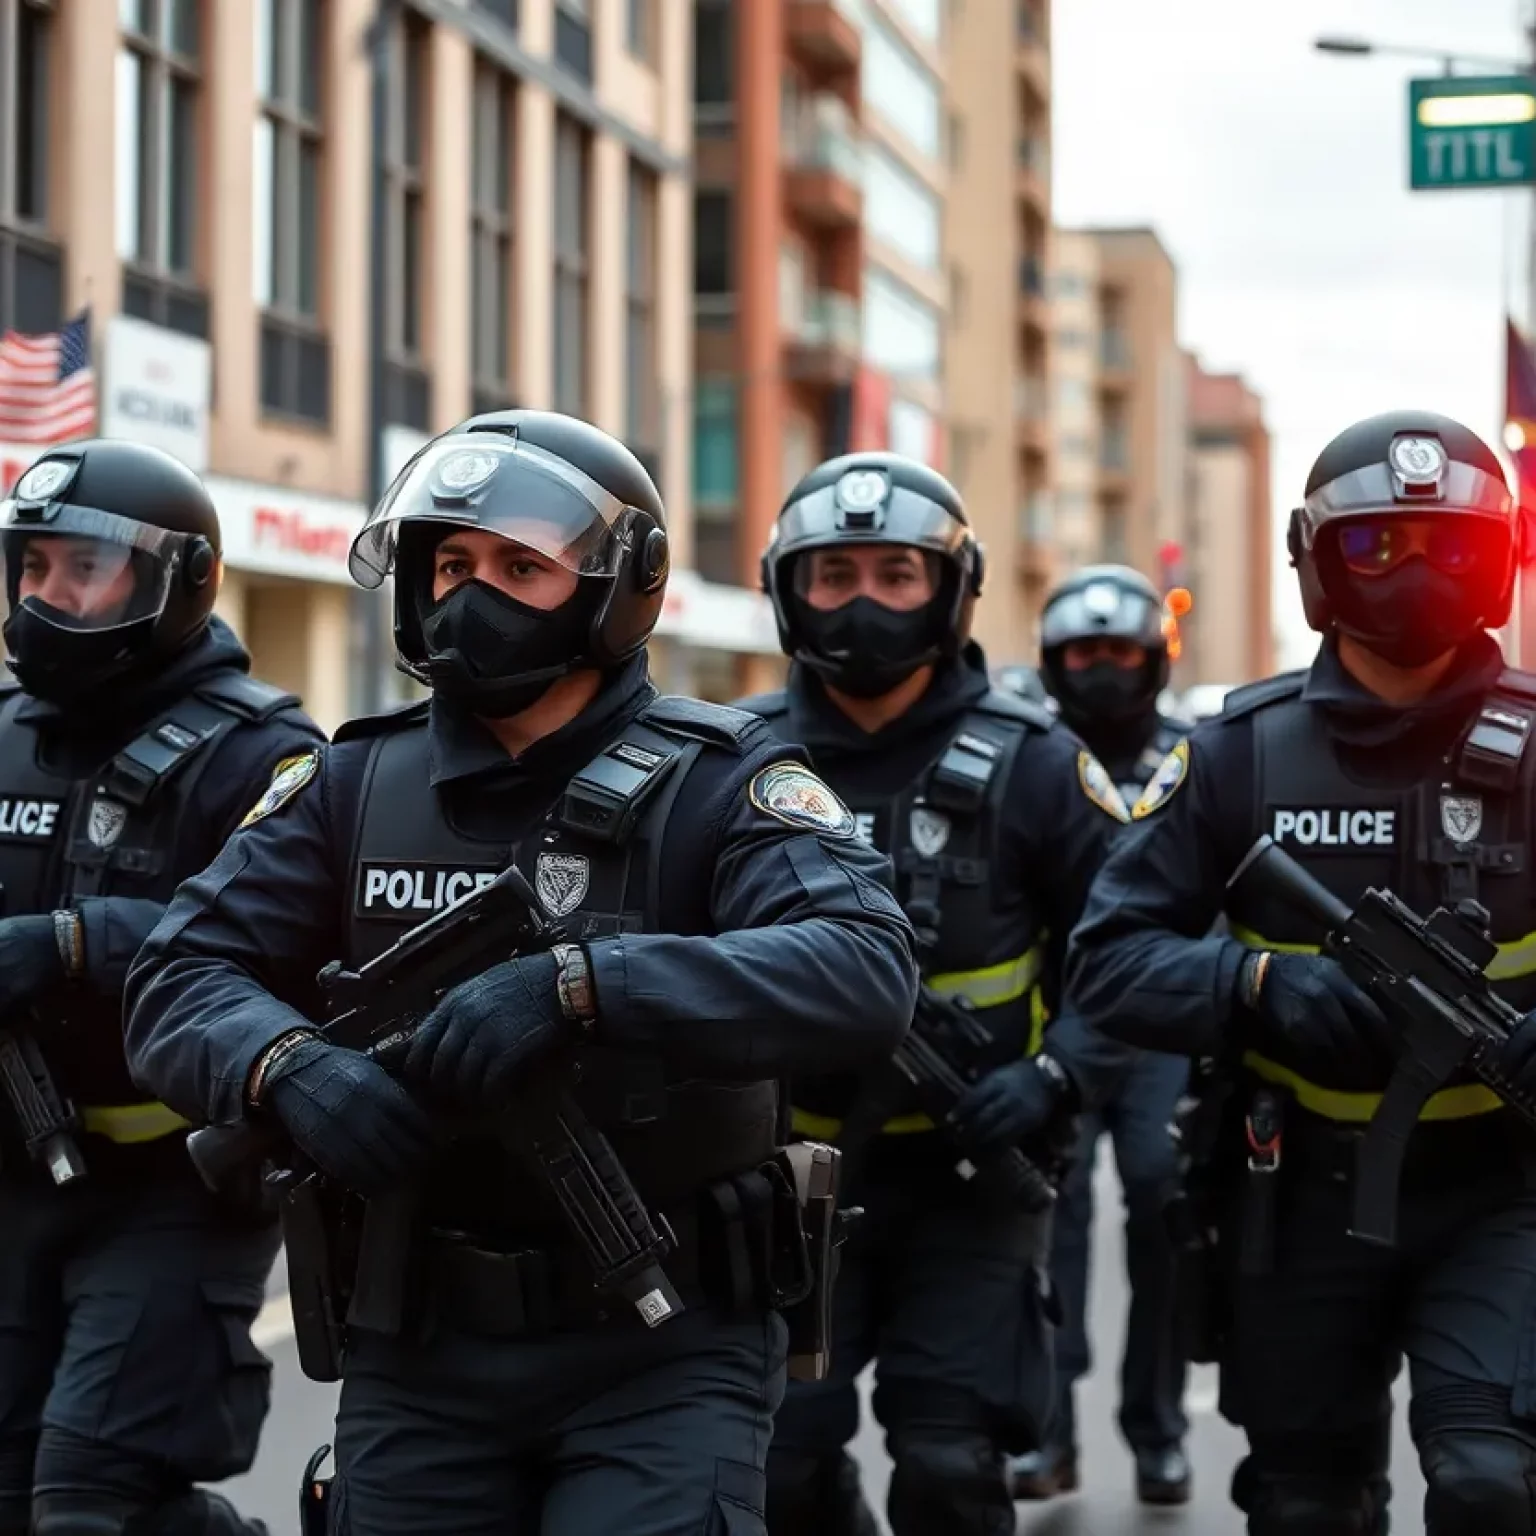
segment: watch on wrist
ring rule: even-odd
[[[83,927],[80,915],[76,910],[59,910],[52,913],[55,941],[63,963],[66,977],[71,980],[79,979],[84,973],[85,961]]]
[[[1067,1100],[1074,1096],[1076,1091],[1075,1085],[1069,1073],[1054,1057],[1044,1052],[1039,1052],[1034,1058],[1035,1065],[1051,1086],[1058,1100]]]
[[[586,953],[579,944],[560,944],[552,950],[557,963],[557,992],[562,1012],[567,1020],[589,1032],[596,1019],[595,990]]]
[[[271,1072],[275,1065],[300,1044],[317,1037],[316,1031],[307,1029],[300,1029],[286,1033],[264,1049],[257,1058],[248,1079],[245,1098],[248,1106],[254,1109],[262,1107]]]

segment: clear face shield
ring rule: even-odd
[[[457,434],[428,444],[403,469],[354,540],[349,559],[349,573],[363,588],[377,588],[395,567],[402,527],[420,523],[489,533],[523,547],[579,576],[613,577],[627,545],[631,510],[576,467],[538,447],[506,434]]]

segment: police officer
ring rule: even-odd
[[[201,480],[165,452],[129,442],[84,441],[48,451],[28,469],[0,510],[0,540],[9,610],[3,633],[15,684],[0,691],[0,1051],[7,1056],[0,1115],[0,1525],[2,1536],[211,1536],[266,1529],[195,1486],[249,1469],[269,1402],[269,1365],[248,1336],[279,1242],[273,1220],[211,1199],[185,1158],[185,1121],[132,1085],[123,1057],[120,1018],[126,968],[182,878],[207,865],[277,764],[323,739],[293,697],[248,676],[249,656],[212,611],[221,573],[219,519]]]
[[[1531,818],[1536,677],[1506,669],[1489,634],[1510,612],[1515,566],[1512,502],[1496,456],[1465,426],[1436,414],[1397,411],[1350,426],[1316,460],[1288,534],[1309,623],[1325,637],[1311,669],[1239,689],[1167,759],[1132,812],[1135,822],[1096,882],[1068,964],[1073,999],[1091,1019],[1141,1045],[1231,1061],[1233,1121],[1223,1147],[1229,1190],[1216,1201],[1230,1283],[1221,1408],[1248,1433],[1249,1452],[1232,1489],[1254,1536],[1353,1536],[1387,1530],[1390,1386],[1406,1354],[1412,1398],[1410,1424],[1428,1485],[1425,1522],[1432,1536],[1511,1536],[1536,1529],[1536,1163],[1531,1136],[1483,1088],[1459,1085],[1433,1096],[1407,1149],[1395,1250],[1369,1246],[1349,1234],[1355,1150],[1395,1065],[1397,1034],[1318,946],[1319,933],[1285,905],[1241,882],[1225,888],[1255,838],[1265,832],[1350,905],[1370,886],[1389,887],[1419,911],[1473,897],[1489,909],[1501,953],[1490,971],[1501,994],[1526,1008],[1536,1001],[1536,967],[1529,940],[1536,897]],[[1527,1072],[1536,1034],[1528,1023],[1507,1068]],[[1212,920],[1225,910],[1231,934],[1210,935]]]
[[[1036,1055],[1062,947],[1124,804],[1102,767],[1045,708],[990,687],[983,653],[968,637],[983,574],[982,555],[957,492],[939,473],[893,453],[834,458],[790,491],[762,567],[791,669],[788,690],[746,702],[788,739],[803,741],[873,843],[891,852],[930,989],[970,1005],[992,1039],[980,1079],[954,1113],[954,1134],[978,1157],[1060,1125],[1119,1067],[1123,1053],[1060,1019]],[[1044,1271],[1049,1219],[993,1205],[958,1175],[956,1151],[905,1103],[874,1117],[869,1079],[808,1073],[794,1083],[795,1128],[809,1137],[837,1137],[864,1171],[850,1197],[866,1209],[839,1270],[831,1376],[816,1384],[791,1383],[770,1456],[769,1529],[785,1536],[861,1536],[875,1528],[844,1447],[858,1428],[855,1376],[874,1357],[880,1364],[874,1406],[895,1462],[888,1511],[896,1536],[946,1532],[1011,1533],[1015,1527],[1002,1453],[1037,1443],[1051,1401],[1051,1307]]]
[[[349,1329],[332,1496],[333,1532],[678,1536],[762,1529],[764,1455],[785,1372],[785,1330],[754,1277],[753,1256],[778,1237],[732,1193],[776,1148],[776,1079],[794,1069],[852,1067],[891,1051],[909,1021],[916,988],[910,929],[882,881],[887,863],[854,836],[854,817],[762,723],[740,711],[658,695],[648,681],[645,644],[660,614],[669,566],[664,511],[652,479],[624,445],[582,421],[533,410],[480,415],[428,445],[405,467],[352,546],[352,572],[367,586],[395,573],[395,635],[402,668],[433,691],[430,701],[350,725],[260,803],[216,863],[184,886],[132,972],[128,1044],[136,1072],[186,1113],[219,1124],[273,1117],[320,1171],[368,1197],[420,1180],[423,1212],[404,1270],[424,1278],[398,1329]],[[533,1065],[563,1050],[577,1052],[576,1095],[680,1245],[664,1266],[686,1306],[653,1328],[597,1295],[541,1190],[472,1120],[511,1102]],[[333,958],[353,968],[377,955],[453,894],[515,861],[568,942],[501,963],[449,991],[415,1036],[396,1081],[374,1061],[318,1036],[309,977]],[[385,1264],[357,1286],[386,1285]]]
[[[1181,1404],[1185,1365],[1176,1350],[1171,1316],[1174,1263],[1163,1208],[1178,1176],[1168,1129],[1188,1076],[1186,1059],[1156,1052],[1136,1052],[1133,1065],[1099,1113],[1084,1117],[1078,1157],[1062,1189],[1055,1219],[1051,1272],[1064,1316],[1056,1339],[1057,1401],[1047,1444],[1013,1463],[1015,1497],[1040,1500],[1079,1486],[1073,1386],[1091,1368],[1087,1315],[1095,1150],[1102,1131],[1110,1133],[1126,1202],[1126,1258],[1131,1297],[1121,1369],[1120,1428],[1135,1455],[1138,1496],[1149,1504],[1183,1503],[1190,1497],[1190,1471],[1181,1446],[1187,1427]],[[1129,804],[1185,732],[1180,723],[1159,715],[1158,698],[1168,681],[1169,661],[1159,594],[1150,581],[1131,568],[1110,565],[1083,568],[1053,591],[1041,615],[1041,676],[1067,723],[1103,764]]]

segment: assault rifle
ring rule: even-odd
[[[1387,890],[1368,889],[1353,912],[1267,836],[1258,838],[1228,883],[1229,891],[1247,879],[1326,929],[1322,950],[1339,961],[1350,978],[1403,1030],[1403,1052],[1358,1150],[1351,1235],[1386,1247],[1395,1244],[1399,1184],[1408,1141],[1429,1098],[1459,1074],[1468,1072],[1531,1124],[1536,1125],[1536,1100],[1500,1071],[1498,1056],[1523,1014],[1493,991],[1485,972],[1498,950],[1489,933],[1490,913],[1475,901],[1462,899],[1453,909],[1440,907],[1424,920]]]
[[[945,998],[923,985],[910,1030],[885,1067],[868,1079],[849,1115],[839,1143],[862,1151],[886,1120],[908,1108],[913,1101],[946,1136],[949,1117],[958,1102],[985,1073],[989,1055],[995,1055],[995,1040],[968,1005],[958,1000]],[[1009,1146],[976,1159],[956,1143],[958,1174],[998,1203],[1025,1213],[1037,1213],[1052,1207],[1058,1194],[1052,1177],[1019,1146]],[[845,1170],[845,1187],[853,1181]]]
[[[80,1126],[72,1105],[59,1094],[41,1052],[29,1034],[0,1029],[0,1084],[14,1121],[32,1160],[47,1168],[56,1186],[61,1186],[85,1176],[87,1169],[75,1138]]]
[[[676,1242],[669,1230],[659,1230],[604,1133],[592,1125],[567,1089],[564,1063],[537,1074],[509,1108],[496,1114],[490,1126],[499,1140],[542,1181],[591,1270],[595,1290],[624,1297],[651,1327],[681,1312],[685,1306],[660,1266]],[[556,936],[539,914],[533,889],[518,868],[510,866],[485,887],[429,918],[355,973],[332,961],[318,975],[328,1018],[320,1033],[332,1044],[365,1052],[386,1066],[398,1059],[422,1021],[449,989],[506,959],[548,948]],[[285,1149],[282,1127],[269,1120],[196,1130],[188,1139],[188,1151],[209,1188],[222,1188],[235,1173]],[[313,1249],[323,1244],[324,1235],[313,1200],[317,1175],[298,1180],[286,1180],[285,1206]],[[339,1331],[327,1308],[320,1309],[333,1342]],[[380,1202],[371,1202],[362,1243],[370,1248],[367,1226]],[[294,1199],[302,1190],[309,1205],[302,1211]]]

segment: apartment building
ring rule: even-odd
[[[1060,562],[1053,495],[1051,299],[1050,0],[995,0],[952,5],[949,38],[949,182],[946,235],[949,293],[945,378],[950,468],[988,552],[988,585],[977,611],[976,631],[994,661],[1027,658],[1041,607]]]
[[[690,7],[670,0],[122,0],[0,0],[0,327],[41,334],[84,312],[91,324],[102,428],[173,444],[207,477],[223,516],[226,574],[219,606],[248,640],[260,672],[300,691],[326,725],[378,700],[388,659],[364,643],[380,604],[357,599],[346,575],[346,547],[364,516],[375,452],[391,471],[426,437],[478,409],[513,404],[553,407],[586,416],[637,446],[656,474],[670,505],[678,574],[657,652],[662,678],[685,672],[692,648],[763,644],[752,594],[699,580],[691,540]],[[372,42],[388,43],[383,244],[384,433],[377,442],[370,411],[370,260],[373,248]],[[38,450],[0,442],[0,468],[9,482]]]
[[[785,492],[827,455],[882,446],[940,465],[943,407],[944,43],[940,0],[695,0],[694,502],[698,572],[711,583],[757,586],[760,559]],[[770,619],[756,657],[738,656],[728,675],[706,670],[717,659],[698,655],[693,685],[706,694],[769,685],[782,672]]]

